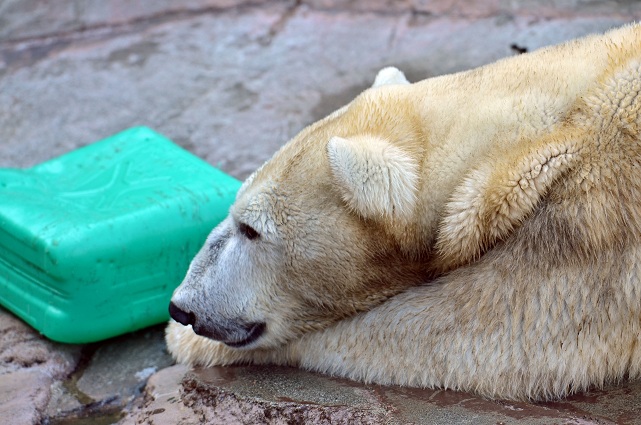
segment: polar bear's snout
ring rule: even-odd
[[[263,322],[258,322],[256,323],[243,324],[237,323],[229,323],[229,327],[221,328],[223,327],[213,329],[205,328],[203,334],[196,328],[195,332],[200,335],[222,342],[231,347],[244,347],[256,341],[264,332],[266,328],[266,324]]]
[[[221,342],[231,347],[237,348],[246,346],[256,341],[264,332],[266,328],[265,322],[245,323],[233,321],[229,321],[211,326],[202,325],[197,322],[191,326],[196,334]]]
[[[194,325],[196,321],[195,313],[191,312],[186,312],[180,308],[172,301],[169,305],[169,313],[171,318],[185,326],[190,325]]]
[[[258,341],[264,344],[268,321],[270,330],[274,328],[269,317],[261,307],[266,303],[261,303],[258,296],[261,292],[255,288],[262,281],[251,272],[251,251],[253,247],[246,243],[242,236],[237,234],[237,224],[232,218],[228,218],[211,232],[206,241],[192,262],[183,281],[174,292],[169,304],[169,312],[172,319],[185,326],[190,326],[196,334],[225,344],[232,347],[245,347]]]
[[[238,321],[227,320],[223,323],[218,323],[214,326],[208,325],[201,320],[199,321],[196,315],[192,312],[187,312],[178,307],[174,302],[170,302],[169,309],[170,317],[185,326],[191,325],[196,334],[218,341],[222,342],[231,347],[242,347],[250,344],[257,340],[266,330],[266,323],[262,322],[258,322],[246,323]]]

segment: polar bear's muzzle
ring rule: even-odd
[[[196,315],[192,312],[187,312],[178,307],[174,302],[170,302],[169,309],[170,317],[185,326],[191,325],[194,332],[199,335],[221,342],[231,347],[237,348],[246,346],[256,341],[266,331],[266,324],[262,322],[245,323],[227,320],[223,323],[219,323],[212,325],[198,319]]]

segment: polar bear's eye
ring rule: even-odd
[[[252,240],[258,238],[260,235],[254,228],[244,223],[239,223],[239,229],[240,233],[244,235],[247,239]]]

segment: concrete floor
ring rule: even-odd
[[[412,81],[482,65],[496,59],[626,23],[641,18],[641,3],[631,1],[535,0],[468,2],[454,0],[426,1],[345,1],[331,0],[285,1],[201,0],[148,2],[119,0],[42,2],[38,0],[0,0],[0,167],[28,167],[136,125],[147,125],[232,175],[242,180],[299,130],[347,102],[372,82],[377,69],[396,64]],[[174,423],[184,415],[184,423],[230,422],[223,412],[234,412],[234,420],[258,421],[266,411],[283,421],[301,409],[321,423],[320,410],[340,424],[356,417],[372,422],[461,423],[641,423],[641,388],[637,381],[559,402],[533,405],[495,402],[460,393],[361,386],[292,370],[261,368],[210,371],[184,377],[186,370],[172,366],[163,348],[161,327],[89,346],[63,346],[42,339],[7,312],[0,309],[0,418],[13,424],[76,423],[84,414],[108,424],[120,418],[122,408],[135,409],[123,422]],[[333,403],[287,391],[289,387],[312,387],[320,385],[342,402]],[[108,370],[112,364],[123,365],[110,383]],[[254,377],[260,376],[263,392],[252,392]],[[217,372],[228,378],[212,378]]]

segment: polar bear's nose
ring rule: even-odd
[[[186,312],[181,309],[172,302],[170,302],[169,307],[169,313],[172,318],[176,321],[186,326],[195,324],[196,318],[193,312]]]

